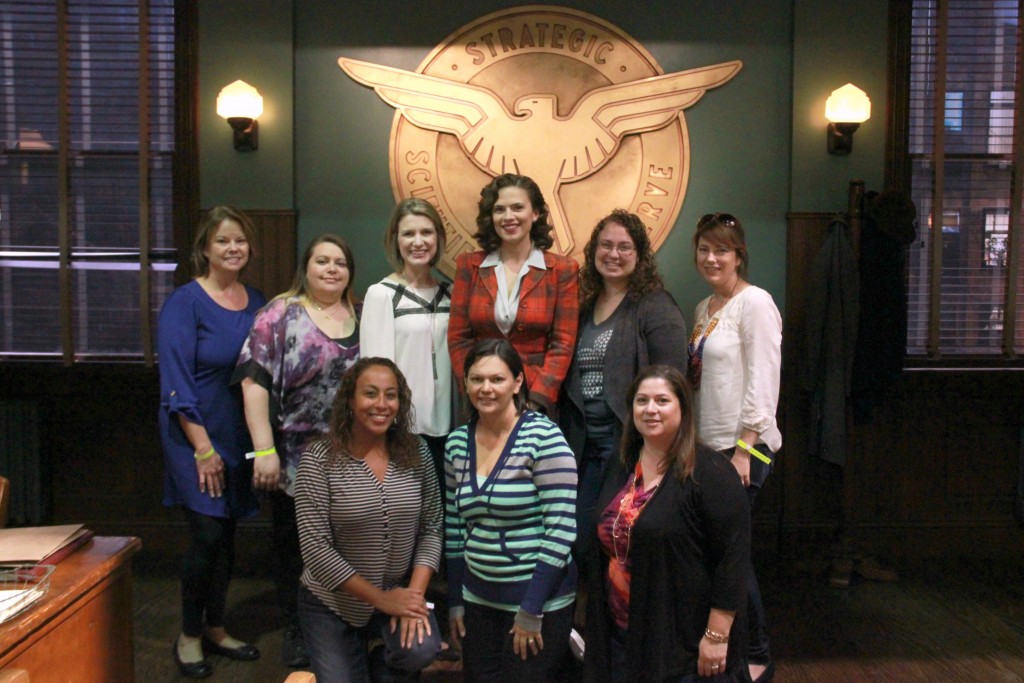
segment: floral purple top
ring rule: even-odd
[[[281,460],[280,488],[292,497],[299,458],[307,443],[327,432],[332,404],[342,376],[359,359],[359,339],[358,318],[361,308],[357,307],[356,327],[352,334],[342,339],[331,339],[314,322],[298,299],[275,299],[258,313],[240,354],[233,378],[236,383],[247,377],[268,390],[270,418],[276,448]]]

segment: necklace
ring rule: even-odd
[[[336,320],[336,318],[330,314],[329,309],[340,303],[340,299],[336,302],[326,306],[324,305],[314,297],[311,294],[309,297],[313,307],[316,311],[323,313],[323,315],[329,319]]]
[[[700,389],[702,373],[702,362],[705,342],[718,323],[723,309],[719,309],[706,325],[703,330],[703,335],[701,335],[702,330],[699,324],[695,327],[688,344],[688,354],[687,377],[694,391]],[[699,345],[696,341],[700,338]]]
[[[442,303],[448,295],[448,288],[445,282],[436,282],[432,285],[418,289],[425,290],[434,290],[433,296],[429,300],[420,295],[416,288],[409,284],[409,279],[399,272],[396,279],[398,283],[393,304],[397,315],[398,303],[403,297],[408,298],[421,305],[430,316],[430,335],[432,375],[435,382],[439,379],[437,364],[437,343],[435,339],[436,316],[438,312],[446,312],[449,310],[442,307]],[[413,293],[406,293],[411,289]]]
[[[638,507],[634,507],[634,503],[637,493],[637,481],[643,478],[641,462],[638,458],[634,472],[631,478],[629,489],[620,501],[619,508],[612,526],[612,543],[616,561],[621,565],[625,565],[628,561],[631,542],[631,531],[638,517],[654,496],[657,489],[660,485],[660,481],[647,493],[647,497]],[[625,549],[621,556],[619,548],[621,538],[625,540]]]
[[[437,360],[437,345],[435,339],[435,323],[436,317],[444,299],[448,294],[447,286],[443,283],[438,283],[435,295],[429,305],[430,317],[431,347],[431,358],[433,377],[436,383],[438,379]]]

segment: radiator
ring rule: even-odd
[[[11,486],[11,497],[9,507],[8,526],[38,525],[43,523],[47,507],[44,486],[43,458],[40,443],[40,423],[38,402],[31,400],[5,400],[0,400],[0,474],[8,478]]]

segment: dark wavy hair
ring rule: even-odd
[[[633,415],[633,401],[642,382],[652,378],[659,378],[667,381],[680,404],[681,416],[679,429],[662,463],[663,470],[667,472],[674,467],[679,481],[684,482],[692,475],[695,465],[697,440],[692,391],[688,382],[678,369],[667,365],[652,365],[641,370],[630,386],[627,393],[627,418],[621,444],[621,460],[629,468],[635,467],[643,442],[643,438],[636,427]]]
[[[192,274],[197,277],[208,275],[209,269],[209,260],[205,253],[222,222],[227,219],[238,223],[249,245],[248,259],[241,272],[245,271],[256,255],[255,244],[255,232],[251,219],[241,211],[230,206],[222,205],[211,208],[204,216],[193,238],[191,257]]]
[[[530,237],[533,246],[545,251],[555,243],[551,235],[552,227],[549,221],[549,208],[538,185],[528,176],[507,173],[497,176],[480,191],[479,211],[476,221],[478,232],[473,236],[482,250],[489,252],[496,250],[501,244],[501,239],[498,235],[494,225],[492,212],[501,189],[508,187],[517,187],[526,191],[533,209],[539,213],[531,228]]]
[[[528,396],[528,387],[522,359],[507,339],[501,338],[487,338],[479,341],[475,344],[466,356],[463,372],[464,382],[468,381],[468,377],[470,370],[475,363],[482,358],[494,356],[503,361],[510,371],[513,378],[521,375],[523,379],[519,392],[514,395],[514,402],[517,414],[521,414],[526,407]],[[467,400],[470,419],[475,419],[480,415],[469,399],[467,390]]]
[[[736,271],[741,278],[745,278],[749,267],[749,258],[745,242],[745,231],[740,221],[732,215],[727,213],[705,214],[698,222],[693,239],[695,263],[698,244],[702,238],[714,245],[719,245],[736,251],[738,259]]]
[[[340,236],[328,233],[320,235],[312,240],[304,250],[298,263],[291,287],[285,292],[275,297],[275,300],[283,298],[303,297],[311,299],[307,278],[308,263],[316,247],[321,244],[328,243],[335,245],[341,250],[346,260],[349,280],[345,290],[342,294],[341,299],[348,309],[351,316],[355,319],[355,304],[352,292],[356,271],[354,255],[351,249]]]
[[[413,409],[410,389],[401,371],[390,359],[378,357],[363,357],[345,372],[333,402],[328,435],[332,446],[329,459],[335,460],[343,453],[352,454],[354,414],[350,405],[355,396],[358,380],[367,369],[375,366],[388,368],[394,375],[397,381],[399,405],[395,419],[387,431],[386,439],[389,459],[399,468],[412,468],[419,460],[419,439],[413,432]]]
[[[387,259],[397,272],[401,272],[405,265],[398,246],[398,227],[401,220],[410,215],[422,216],[428,219],[433,225],[437,234],[436,251],[430,262],[430,266],[435,266],[445,251],[447,235],[442,219],[434,206],[425,200],[418,198],[406,198],[397,204],[392,211],[385,234],[384,244]]]
[[[636,266],[628,281],[628,296],[636,300],[647,294],[663,290],[664,286],[662,278],[658,272],[653,250],[648,234],[647,227],[638,216],[623,209],[615,209],[612,213],[600,220],[594,229],[583,251],[585,261],[580,273],[579,292],[580,311],[591,310],[604,285],[602,276],[596,269],[596,252],[602,230],[609,225],[617,224],[625,228],[633,243],[636,251]]]

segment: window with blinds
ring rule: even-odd
[[[935,357],[948,355],[1011,356],[1024,351],[1024,278],[1021,273],[1022,231],[1021,125],[1019,4],[1017,0],[913,0],[910,47],[909,140],[912,194],[920,220],[918,239],[911,247],[909,267],[908,353]]]
[[[0,2],[0,202],[0,357],[111,360],[153,358],[152,328],[155,315],[171,288],[176,259],[173,241],[172,198],[172,155],[175,147],[174,110],[174,0],[4,0]]]

